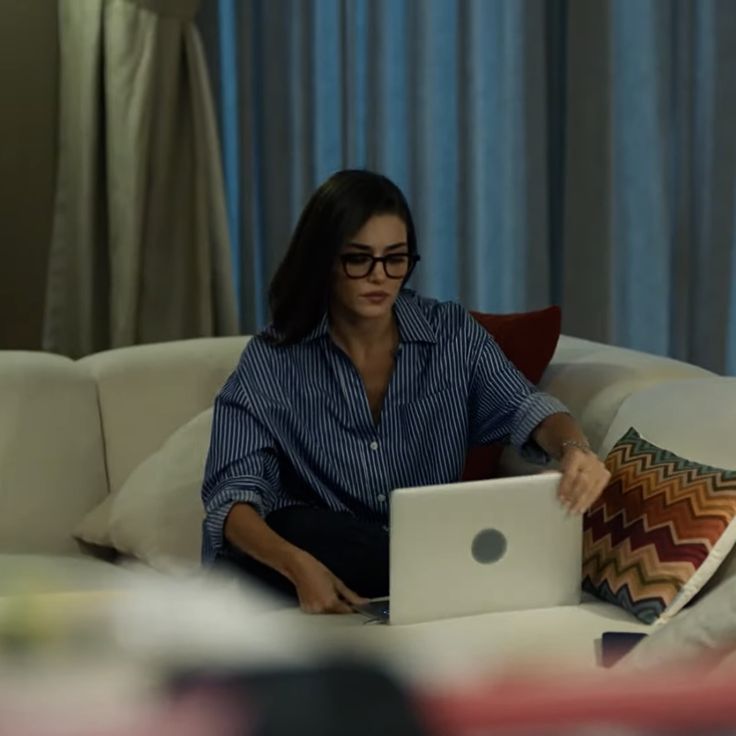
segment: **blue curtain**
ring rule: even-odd
[[[267,322],[266,289],[311,190],[334,171],[349,165],[381,170],[402,186],[414,210],[423,259],[412,285],[433,298],[459,300],[470,308],[506,313],[560,302],[565,333],[680,357],[719,371],[736,372],[736,186],[736,3],[724,0],[300,0],[213,0],[201,21],[219,96],[234,256],[239,278],[242,329],[249,333]]]
[[[649,2],[622,0],[614,3],[611,16],[612,198],[611,221],[614,247],[611,274],[613,305],[612,335],[624,345],[689,358],[717,370],[736,371],[733,315],[736,296],[736,263],[734,259],[736,200],[736,4],[727,1]]]

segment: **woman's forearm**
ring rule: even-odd
[[[571,415],[564,413],[557,413],[549,416],[541,422],[533,432],[533,440],[552,457],[559,460],[568,447],[589,448],[589,443],[578,423]]]
[[[240,503],[234,505],[225,522],[224,533],[227,541],[255,559],[279,572],[293,582],[301,559],[306,553],[273,531],[255,509],[249,504]]]

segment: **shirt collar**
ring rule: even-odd
[[[419,306],[416,292],[409,289],[401,289],[393,307],[397,320],[401,342],[422,342],[437,343],[437,338],[436,332]]]
[[[416,292],[409,289],[401,289],[394,304],[394,312],[396,316],[399,330],[400,342],[404,343],[415,342],[424,342],[435,343],[437,339],[436,332],[417,303]],[[329,323],[327,313],[324,313],[316,327],[302,340],[307,343],[329,336]]]

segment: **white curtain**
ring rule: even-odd
[[[60,90],[59,154],[54,222],[49,264],[44,329],[44,349],[76,357],[111,347],[199,336],[237,333],[237,317],[217,131],[204,54],[193,19],[200,0],[59,0]]]

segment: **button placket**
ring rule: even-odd
[[[368,447],[370,449],[371,453],[375,453],[376,453],[379,448],[379,443],[377,439],[373,439],[373,440],[369,442]],[[380,492],[375,497],[377,502],[383,506],[387,500],[387,496],[384,492]],[[376,463],[380,461],[380,458],[374,454],[373,455],[373,461]],[[374,463],[370,463],[373,465]]]

